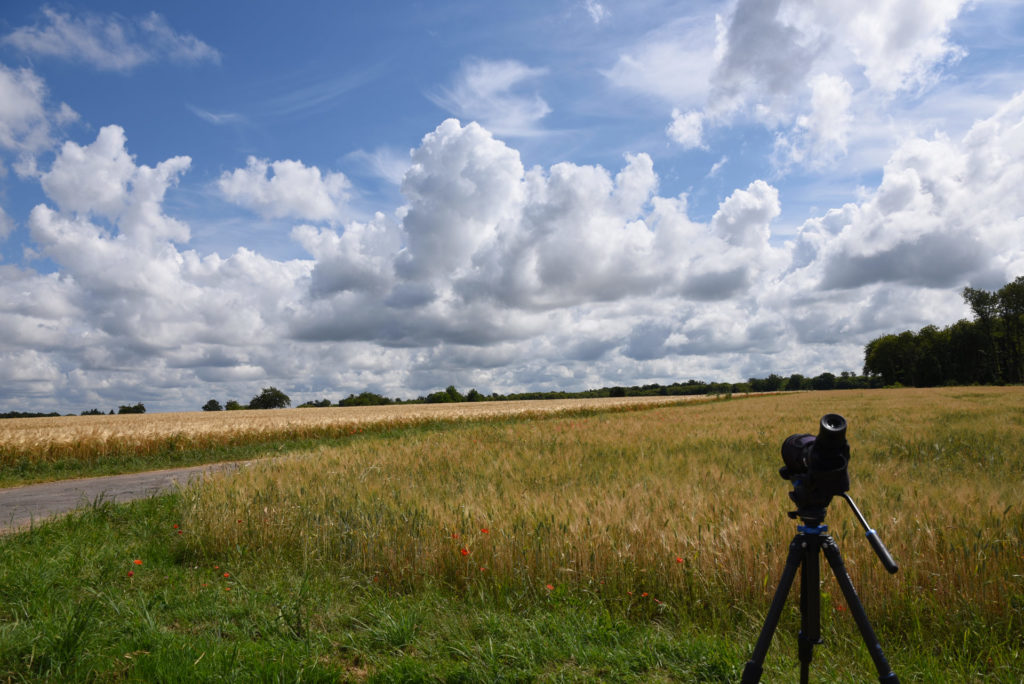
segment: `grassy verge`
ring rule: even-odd
[[[260,680],[345,681],[736,681],[761,626],[795,524],[786,518],[788,485],[777,477],[779,443],[791,432],[812,430],[822,412],[839,411],[850,420],[852,492],[901,565],[899,575],[885,574],[842,501],[831,507],[828,520],[889,659],[903,682],[1021,681],[1024,671],[1024,521],[1019,498],[1024,425],[1018,389],[811,395],[537,421],[504,421],[368,436],[291,455],[171,496],[123,506],[107,505],[0,541],[0,679],[168,681]],[[825,573],[822,617],[824,645],[815,650],[814,681],[873,682],[874,669],[833,580]],[[799,618],[793,593],[766,662],[764,681],[794,681]]]

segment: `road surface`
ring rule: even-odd
[[[98,477],[74,479],[21,486],[0,490],[0,534],[14,532],[27,528],[32,524],[91,505],[97,501],[125,502],[166,492],[179,485],[183,486],[206,473],[227,468],[236,468],[248,462],[229,462],[181,468]]]

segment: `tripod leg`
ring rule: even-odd
[[[808,535],[803,553],[803,559],[801,579],[801,628],[798,638],[798,658],[801,665],[801,684],[809,684],[809,671],[814,646],[821,643],[820,632],[820,559],[819,554],[820,540],[819,535]]]
[[[763,670],[763,663],[782,612],[786,598],[790,590],[798,568],[803,558],[802,535],[797,535],[791,543],[790,548],[781,578],[751,658],[746,664],[742,675],[741,684],[758,684]]]
[[[831,537],[826,536],[822,543],[822,549],[843,592],[864,641],[873,660],[879,675],[879,681],[883,684],[898,684],[898,678],[891,668],[883,652],[880,644],[867,616],[866,612],[849,577],[837,545]]]

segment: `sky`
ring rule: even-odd
[[[994,290],[1024,273],[1024,5],[1012,0],[932,0],[663,2],[659,0],[554,0],[513,2],[89,2],[54,4],[9,0],[0,5],[0,410],[77,412],[143,402],[149,411],[196,410],[209,399],[246,401],[273,385],[299,402],[368,391],[409,399],[453,385],[487,394],[700,380],[734,382],[770,374],[861,372],[865,343],[882,335],[971,317],[959,293],[966,286]]]

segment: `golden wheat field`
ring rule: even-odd
[[[468,420],[507,416],[622,409],[693,400],[703,400],[707,397],[658,397],[640,397],[464,403],[452,404],[407,404],[369,407],[336,407],[292,409],[111,415],[10,419],[0,421],[0,465],[18,459],[96,458],[111,452],[157,448],[172,440],[180,444],[199,447],[220,445],[240,441],[263,441],[276,437],[312,437],[325,434],[347,434],[372,425],[405,425],[440,420]]]
[[[815,432],[821,414],[838,411],[849,420],[851,493],[902,567],[897,576],[885,573],[844,501],[834,500],[827,519],[857,583],[871,590],[871,609],[896,622],[983,615],[1000,637],[1020,640],[1020,602],[1024,600],[1024,387],[915,389],[808,393],[659,407],[650,410],[508,422],[479,422],[453,430],[424,430],[287,454],[233,474],[219,474],[184,494],[183,513],[193,551],[201,557],[233,557],[241,564],[254,553],[305,566],[341,564],[386,585],[408,590],[433,581],[485,591],[488,586],[545,587],[566,585],[605,595],[643,597],[686,611],[729,611],[766,602],[777,580],[796,523],[787,518],[789,485],[777,473],[781,441],[794,432]]]

